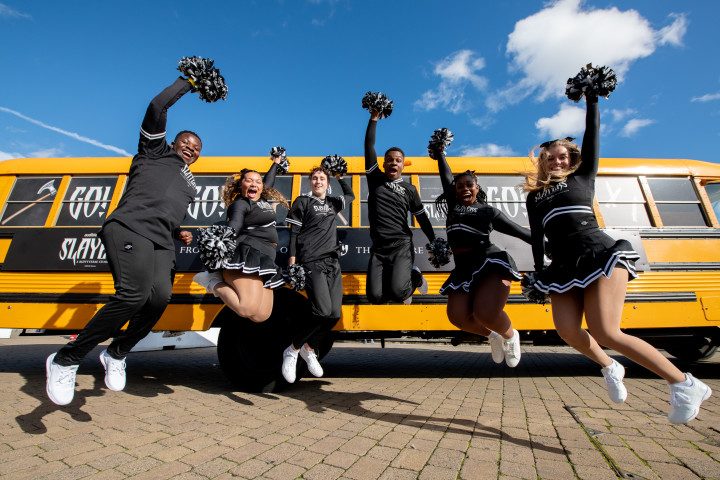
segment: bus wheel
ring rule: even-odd
[[[272,315],[264,322],[256,323],[236,315],[229,311],[223,322],[218,339],[217,352],[220,366],[227,378],[242,391],[267,393],[281,390],[288,385],[281,374],[282,352],[290,343],[294,332],[293,325],[297,324],[302,315],[309,314],[308,302],[303,296],[287,288],[279,288],[274,291],[274,303]]]
[[[697,336],[676,345],[666,346],[665,350],[673,356],[681,360],[691,362],[707,359],[711,357],[716,353],[718,346],[713,344],[712,339],[702,336]]]

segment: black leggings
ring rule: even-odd
[[[410,296],[415,288],[412,279],[412,271],[414,260],[414,247],[410,239],[403,239],[387,245],[378,246],[373,245],[371,249],[366,282],[366,292],[369,302],[373,304],[383,304],[389,302],[402,302]]]
[[[111,221],[102,228],[101,237],[104,245],[116,292],[110,298],[107,304],[100,309],[75,339],[59,350],[54,361],[63,366],[79,365],[84,357],[97,345],[111,337],[116,337],[107,349],[110,356],[117,359],[123,359],[134,346],[148,334],[162,315],[170,299],[175,270],[175,251],[162,248],[142,236],[135,233],[119,223]],[[120,336],[122,326],[129,321],[129,325],[124,335]]]
[[[294,349],[300,349],[306,342],[313,349],[318,348],[321,338],[330,332],[340,318],[343,292],[342,278],[338,259],[334,257],[328,257],[311,262],[303,263],[303,267],[308,271],[305,290],[311,305],[311,316],[303,320],[292,342]]]

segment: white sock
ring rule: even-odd
[[[693,385],[693,383],[690,378],[686,375],[686,379],[684,381],[671,384],[670,385],[672,386],[676,386],[689,387]]]

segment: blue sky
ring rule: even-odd
[[[365,91],[383,91],[395,102],[395,111],[378,126],[378,150],[400,145],[409,157],[424,155],[433,130],[447,126],[455,135],[450,156],[526,156],[531,147],[547,139],[582,134],[584,106],[564,98],[564,82],[588,62],[614,67],[621,81],[609,100],[601,99],[602,157],[683,158],[719,162],[720,131],[720,36],[716,23],[720,15],[720,2],[660,0],[453,1],[395,0],[268,0],[204,3],[181,1],[125,1],[121,2],[0,0],[0,40],[5,68],[0,83],[0,158],[127,156],[135,153],[141,119],[151,98],[176,78],[179,58],[196,55],[213,58],[229,84],[228,100],[206,105],[194,94],[185,95],[169,112],[168,134],[187,128],[200,133],[206,156],[265,156],[273,145],[285,146],[288,156],[361,156],[368,113],[359,106]]]

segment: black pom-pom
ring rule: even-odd
[[[605,97],[609,97],[610,93],[614,91],[617,85],[617,80],[615,72],[611,69],[605,66],[599,67],[593,67],[590,63],[587,66],[582,68],[576,76],[568,79],[566,86],[566,94],[569,99],[578,102],[585,96]]]
[[[292,264],[283,272],[283,276],[287,284],[289,284],[295,291],[300,291],[305,289],[306,279],[306,273],[305,268],[298,264]]]
[[[451,131],[446,128],[440,128],[442,129],[435,130],[428,145],[428,153],[430,157],[436,160],[439,160],[441,155],[445,155],[447,147],[452,143],[454,136]]]
[[[231,256],[236,249],[235,232],[233,228],[222,225],[213,225],[198,231],[198,244],[200,257],[202,262],[209,271],[217,270],[223,267],[223,261]]]
[[[379,113],[381,119],[389,117],[391,115],[393,108],[393,101],[389,99],[383,94],[381,92],[373,93],[369,91],[364,95],[362,102],[362,108],[368,109],[370,112],[375,111]]]
[[[278,163],[277,169],[277,173],[283,175],[288,173],[289,167],[289,160],[285,155],[286,149],[280,146],[272,147],[270,151],[271,158],[274,160],[278,158],[280,159],[280,163]]]
[[[425,244],[429,254],[429,261],[435,268],[439,268],[450,263],[450,257],[452,254],[448,241],[441,237],[436,237],[431,243]]]
[[[226,99],[228,91],[224,78],[220,73],[219,69],[213,67],[214,60],[200,57],[184,57],[179,61],[178,68],[182,73],[193,81],[194,85],[194,90],[197,91],[201,99],[209,103],[215,102],[220,99]]]
[[[347,164],[346,160],[342,157],[338,155],[327,155],[321,162],[321,166],[330,172],[331,175],[335,175],[344,176],[347,172]]]
[[[536,287],[537,275],[535,272],[531,272],[524,275],[521,281],[521,288],[522,294],[528,301],[539,304],[545,304],[550,302],[550,297],[548,294],[541,291]]]

